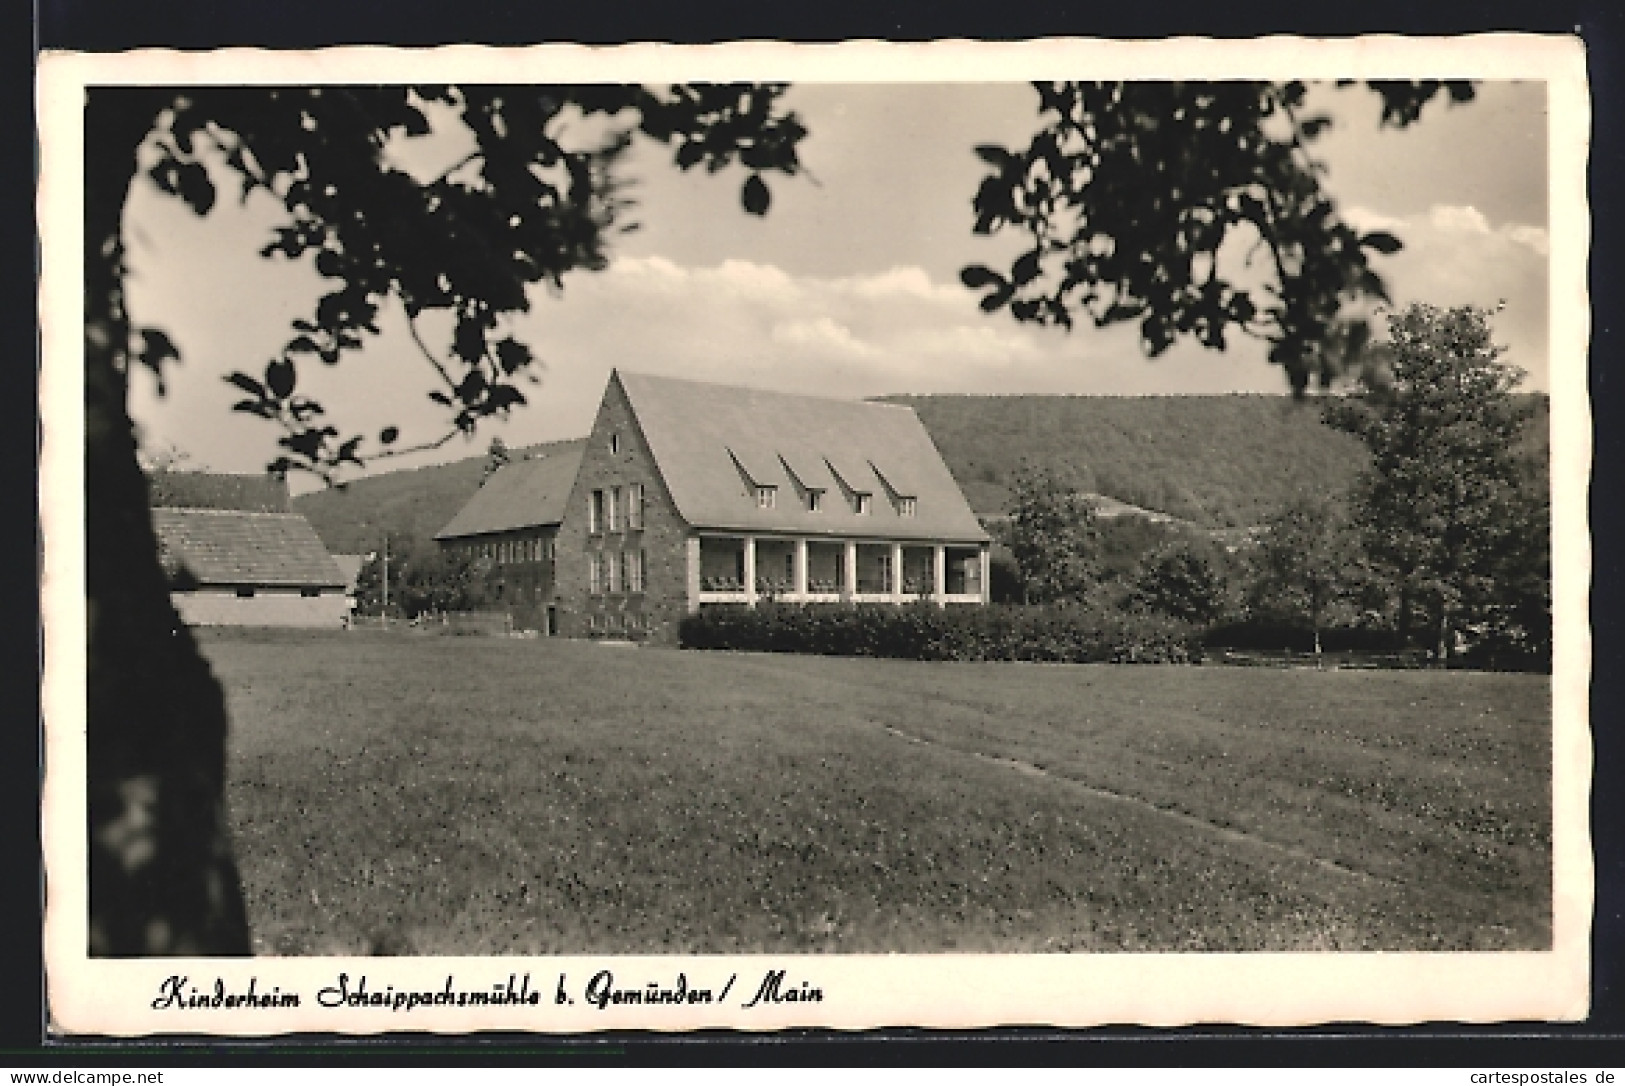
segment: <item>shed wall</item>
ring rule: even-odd
[[[237,626],[339,628],[345,625],[349,612],[349,599],[339,590],[328,590],[316,597],[303,597],[297,589],[277,589],[260,587],[251,598],[238,597],[234,589],[202,590],[172,593],[172,600],[183,622],[193,626]]]

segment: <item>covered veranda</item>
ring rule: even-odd
[[[711,603],[810,602],[935,603],[987,603],[988,551],[985,544],[944,541],[896,541],[704,533],[690,540],[690,607]]]

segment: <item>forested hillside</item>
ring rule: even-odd
[[[1317,400],[1297,401],[1285,396],[1237,395],[1221,396],[1105,397],[1063,396],[899,396],[886,399],[914,407],[976,511],[983,516],[1004,512],[1009,496],[1008,483],[1024,461],[1049,468],[1081,490],[1102,494],[1214,528],[1259,525],[1299,488],[1332,491],[1347,488],[1368,461],[1359,440],[1323,425]],[[1541,395],[1528,443],[1542,465],[1547,450],[1547,398]]]
[[[915,408],[978,515],[986,517],[1006,512],[1010,481],[1023,462],[1049,467],[1076,487],[1213,528],[1259,525],[1301,487],[1328,493],[1347,488],[1367,462],[1364,448],[1355,438],[1323,425],[1317,401],[1265,395],[1129,397],[944,395],[887,397]],[[483,454],[442,466],[380,475],[354,482],[342,491],[315,492],[293,500],[333,552],[351,553],[377,549],[384,530],[426,541],[449,521],[479,486],[487,458]],[[1546,402],[1544,396],[1529,442],[1543,460],[1547,445]],[[564,448],[569,442],[512,451],[513,456]]]
[[[1358,440],[1323,426],[1317,401],[1265,395],[1131,397],[1035,396],[914,396],[889,398],[914,407],[979,515],[1001,513],[1008,503],[1008,484],[1023,462],[1047,467],[1082,491],[1099,493],[1212,528],[1258,524],[1298,488],[1345,489],[1367,461]]]

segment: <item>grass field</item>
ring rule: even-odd
[[[564,953],[1543,948],[1550,944],[1550,682],[1543,676],[1206,668],[921,663],[620,648],[583,643],[349,633],[205,633],[204,648],[229,692],[234,724],[229,798],[257,950],[263,953]]]

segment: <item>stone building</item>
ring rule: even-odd
[[[681,617],[709,603],[756,604],[760,601],[979,604],[988,602],[988,538],[920,421],[909,407],[785,394],[617,372],[610,377],[553,540],[552,630],[565,635],[674,642]]]
[[[545,456],[508,463],[492,474],[459,513],[434,538],[445,548],[458,550],[476,559],[484,572],[491,607],[509,611],[517,628],[557,633],[554,587],[555,541],[582,458],[581,446],[556,449]]]

